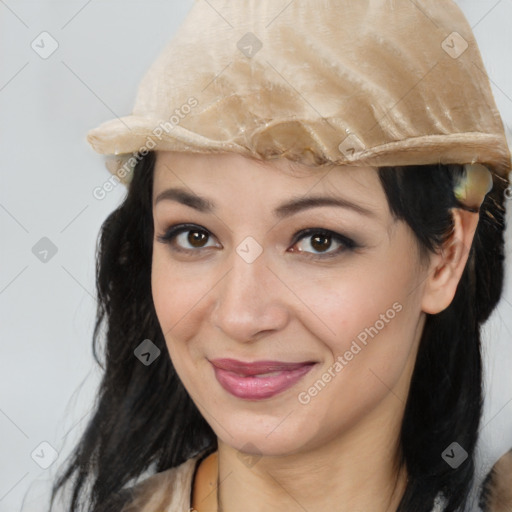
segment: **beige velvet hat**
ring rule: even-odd
[[[129,183],[135,163],[150,150],[169,150],[208,153],[229,151],[260,159],[282,157],[308,164],[380,166],[441,163],[486,164],[505,177],[511,168],[511,157],[502,123],[472,30],[458,6],[451,0],[215,0],[197,0],[179,30],[147,72],[140,84],[132,114],[105,122],[88,133],[87,140],[98,153],[112,156],[106,166],[125,184]]]

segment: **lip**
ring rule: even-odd
[[[210,361],[213,367],[217,380],[224,389],[236,397],[248,400],[259,400],[272,397],[288,389],[298,382],[317,363],[309,361],[295,363],[276,361],[267,361],[244,362],[232,359],[215,359]],[[261,376],[270,372],[274,375]]]

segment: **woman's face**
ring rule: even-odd
[[[154,237],[152,268],[152,291],[155,308],[174,367],[201,413],[221,440],[237,449],[271,455],[298,453],[335,441],[343,442],[356,431],[365,436],[380,436],[387,428],[398,432],[424,320],[421,306],[427,269],[420,265],[418,249],[412,231],[404,222],[393,220],[376,169],[361,167],[310,168],[283,160],[262,163],[234,154],[206,155],[157,151],[153,195]],[[167,243],[160,239],[171,234]]]

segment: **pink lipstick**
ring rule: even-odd
[[[236,397],[249,400],[258,400],[272,397],[291,387],[307,373],[315,363],[310,361],[297,363],[291,363],[276,361],[267,361],[245,362],[232,359],[216,359],[211,361],[217,380],[224,389]]]

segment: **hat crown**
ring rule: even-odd
[[[89,133],[89,142],[101,153],[127,153],[139,151],[149,136],[156,149],[200,152],[233,151],[258,158],[285,157],[306,163],[345,165],[394,165],[479,162],[493,165],[502,175],[510,170],[510,155],[502,123],[476,41],[467,20],[453,1],[423,0],[420,4],[410,0],[308,0],[281,4],[273,0],[196,2],[179,30],[147,72],[139,87],[132,115],[106,123]]]

